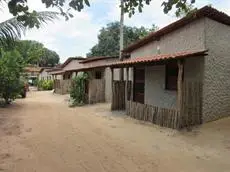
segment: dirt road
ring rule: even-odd
[[[124,116],[120,113],[110,113],[108,104],[100,104],[82,107],[72,108],[68,107],[65,96],[54,95],[49,92],[31,92],[26,100],[18,100],[11,106],[0,110],[0,171],[9,172],[106,172],[164,172],[168,171],[173,172],[230,172],[230,118],[206,124],[189,132],[183,131],[179,132],[147,124],[142,123]]]

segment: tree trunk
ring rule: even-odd
[[[124,45],[124,30],[123,32],[124,24],[124,0],[121,0],[121,4],[120,6],[121,10],[120,19],[120,45],[119,60],[122,61],[123,59],[122,52]],[[124,75],[123,68],[121,68],[120,71],[120,80],[124,80]]]

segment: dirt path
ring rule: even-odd
[[[173,172],[230,172],[230,118],[207,124],[190,132],[183,131],[179,132],[147,124],[128,118],[117,112],[113,113],[109,112],[109,105],[103,104],[74,108],[69,108],[64,96],[53,95],[51,92],[33,92],[24,100],[18,100],[10,107],[4,109],[0,109],[0,171],[9,172],[104,172],[164,172],[168,171]]]

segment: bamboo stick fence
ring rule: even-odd
[[[111,110],[125,110],[126,104],[125,95],[126,95],[125,91],[126,89],[125,90],[126,85],[126,81],[113,81],[112,86],[112,97]],[[130,99],[131,91],[131,81],[129,81],[128,84],[128,99]]]
[[[181,128],[196,125],[202,124],[202,83],[200,82],[191,82],[185,81],[183,84],[182,94],[182,98],[181,117]]]
[[[182,104],[181,109],[171,109],[158,107],[151,105],[143,104],[136,102],[131,101],[127,101],[126,110],[127,115],[131,117],[139,120],[148,121],[161,126],[176,129],[202,124],[202,83],[200,82],[190,82],[186,81],[183,83],[182,92]]]
[[[88,103],[91,104],[103,102],[105,102],[105,80],[103,79],[91,79],[93,80],[89,80],[88,87],[89,91],[88,89]]]
[[[162,108],[154,106],[131,101],[127,101],[127,107],[126,109],[127,115],[131,117],[139,120],[148,121],[161,126],[175,129],[179,129],[180,125],[179,120],[179,111],[175,109],[172,109]]]
[[[54,87],[55,93],[60,94],[65,94],[69,93],[71,85],[71,80],[56,80],[58,79],[54,80]]]

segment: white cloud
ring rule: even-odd
[[[115,21],[119,21],[120,10],[119,5],[120,0],[91,0],[91,7],[86,9],[79,13],[80,12],[73,11],[74,18],[64,22],[64,18],[61,18],[61,20],[50,23],[43,28],[30,30],[23,39],[30,39],[38,41],[43,43],[47,47],[58,52],[62,62],[69,56],[84,56],[89,50],[97,41],[97,36],[98,32],[102,26],[104,26],[109,22]],[[151,27],[152,24],[156,24],[157,26],[162,27],[176,20],[175,16],[171,13],[167,15],[163,13],[163,9],[161,6],[163,0],[152,0],[152,2],[149,6],[145,6],[142,13],[135,12],[137,13],[130,19],[126,14],[125,20],[125,24],[128,25],[140,27],[140,26]],[[201,7],[208,4],[213,4],[213,8],[214,7],[227,13],[230,14],[230,1],[210,0],[196,0],[196,6]],[[32,9],[39,11],[46,11],[45,5],[41,3],[41,0],[28,0],[29,6]],[[7,11],[7,6],[5,6],[3,12],[0,11],[0,21],[3,21],[13,16]],[[55,9],[48,9],[51,10],[57,10]]]

